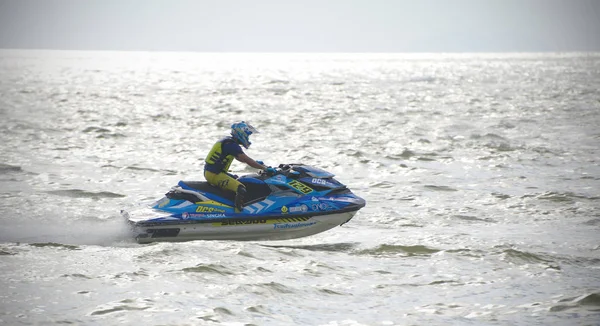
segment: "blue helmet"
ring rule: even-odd
[[[235,123],[231,126],[231,135],[236,141],[247,149],[248,149],[251,144],[249,140],[249,136],[254,133],[259,133],[256,129],[248,123],[243,121]]]

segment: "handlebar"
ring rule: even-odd
[[[288,173],[292,170],[292,166],[288,164],[279,164],[279,166],[272,169],[276,170],[275,171],[275,173],[270,174],[265,170],[261,170],[257,173],[260,175],[266,174],[270,176],[272,176],[280,174],[288,175]]]

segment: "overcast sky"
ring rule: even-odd
[[[542,51],[600,51],[600,0],[210,0],[0,0],[0,48],[74,49],[91,50],[149,50],[221,52],[225,51],[246,52],[519,52]]]

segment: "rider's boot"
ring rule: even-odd
[[[237,189],[236,193],[235,202],[235,212],[238,213],[242,211],[243,210],[243,206],[244,200],[246,194],[246,190],[245,186],[241,185]]]

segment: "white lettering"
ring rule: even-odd
[[[317,223],[315,222],[311,222],[309,223],[292,223],[278,224],[274,224],[274,229],[285,229],[296,228],[312,226],[313,225]]]

